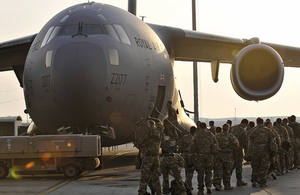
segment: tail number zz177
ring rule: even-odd
[[[121,85],[125,85],[127,77],[127,74],[111,73],[112,77],[111,82],[111,84]]]

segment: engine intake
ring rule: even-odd
[[[284,68],[282,60],[280,55],[272,48],[266,45],[260,44],[253,44],[246,47],[239,51],[233,62],[231,69],[231,82],[234,89],[238,95],[245,99],[250,100],[255,100],[255,101],[268,99],[277,93],[281,86],[283,81],[284,73]]]

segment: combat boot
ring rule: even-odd
[[[277,179],[276,175],[273,171],[271,174],[271,175],[273,179]]]
[[[222,190],[222,186],[218,184],[217,185],[216,183],[215,188],[217,191],[221,191]]]
[[[191,191],[189,191],[191,190],[187,191],[187,195],[193,195]]]
[[[236,185],[239,186],[246,186],[247,184],[247,183],[241,180],[238,180]]]
[[[281,176],[281,173],[279,172],[276,173],[277,176]]]
[[[228,186],[223,189],[225,190],[233,190],[235,188],[231,186]]]
[[[260,184],[260,187],[267,187],[268,186],[267,183],[262,183],[264,184]]]
[[[211,193],[211,188],[207,188],[207,194],[211,194],[212,192]]]
[[[204,195],[204,194],[203,190],[199,190],[197,194],[198,195]]]

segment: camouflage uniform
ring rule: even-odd
[[[250,136],[250,141],[252,145],[251,150],[252,148],[252,153],[253,157],[251,163],[252,171],[251,180],[253,184],[257,182],[258,181],[260,181],[260,185],[264,185],[267,183],[266,176],[270,165],[269,154],[269,150],[270,140],[274,139],[274,134],[271,129],[267,128],[262,125],[259,125],[255,128],[254,128]]]
[[[196,170],[198,174],[197,181],[198,179],[198,192],[200,195],[202,191],[203,193],[204,184],[203,179],[205,173],[205,185],[207,189],[210,189],[212,184],[212,173],[214,157],[218,150],[218,143],[215,137],[210,131],[204,130],[199,130],[193,137],[191,141],[190,149],[191,153],[196,154],[196,165],[195,163]]]
[[[235,143],[239,143],[237,139],[233,134],[226,132],[223,131],[215,136],[218,142],[220,150],[215,159],[214,168],[214,177],[213,182],[215,186],[217,185],[221,185],[221,180],[223,179],[224,186],[227,187],[231,187],[230,182],[231,172],[233,167],[234,161],[232,153],[232,150]]]
[[[183,157],[176,153],[165,153],[162,158],[161,161],[161,166],[160,166],[162,174],[163,174],[163,194],[168,193],[170,192],[169,185],[169,174],[170,170],[172,172],[178,188],[178,191],[181,192],[181,193],[186,191],[184,184],[182,180],[181,173],[181,168],[183,167],[184,161]]]
[[[254,128],[249,127],[247,127],[246,130],[247,140],[249,140],[249,135],[250,137],[252,130],[255,128],[253,127]]]
[[[282,125],[287,129],[289,135],[291,147],[287,153],[286,156],[285,161],[286,159],[286,168],[287,172],[290,168],[292,168],[294,160],[294,135],[293,130],[290,126],[286,125]]]
[[[289,123],[289,126],[293,129],[294,137],[294,168],[300,168],[300,155],[299,151],[300,143],[300,124],[297,122],[293,122]]]
[[[167,120],[164,120],[165,132],[165,134],[169,136],[172,140],[178,140],[179,138],[177,131],[175,127],[179,126],[178,125],[177,116],[177,114],[175,110],[171,105],[169,108],[168,106],[168,116]]]
[[[286,153],[282,147],[280,145],[278,149],[277,161],[279,165],[279,166],[277,170],[278,173],[284,174],[285,168],[285,153]],[[280,124],[276,124],[276,126],[274,128],[279,135],[281,139],[281,145],[284,142],[289,142],[289,136],[287,131],[285,127],[284,127]]]
[[[188,135],[184,135],[180,140],[178,144],[178,149],[179,153],[182,153],[182,155],[185,161],[185,174],[186,178],[185,182],[186,186],[189,190],[192,190],[192,180],[195,169],[195,155],[190,153],[190,147],[191,141],[193,136],[190,134],[186,134]]]
[[[237,124],[239,125],[232,126],[229,131],[231,133],[238,139],[240,145],[237,149],[233,151],[234,163],[234,169],[236,169],[236,174],[237,182],[241,181],[242,179],[242,171],[243,153],[243,148],[245,152],[246,153],[248,149],[248,141],[246,132],[241,124]]]
[[[275,177],[276,173],[275,175],[275,170],[279,170],[280,169],[280,165],[278,161],[278,153],[276,153],[275,156],[271,157],[270,155],[270,166],[268,170],[268,173],[270,173],[275,176],[272,177]],[[278,133],[275,129],[271,129],[273,133],[275,144],[276,142],[278,146],[278,142],[277,140],[278,136],[280,138],[279,134]]]
[[[211,126],[209,130],[210,131],[211,131],[214,136],[216,133],[216,127],[215,126]]]
[[[141,167],[141,178],[140,176],[138,195],[144,195],[147,191],[147,182],[148,184],[150,177],[154,189],[155,189],[157,194],[161,195],[162,194],[161,190],[161,186],[159,178],[160,174],[159,167],[160,167],[159,156],[158,154],[161,142],[161,124],[158,123],[158,128],[148,127],[147,131],[144,133],[148,134],[146,139],[139,145],[139,149],[140,155],[142,162],[140,169]]]

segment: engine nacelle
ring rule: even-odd
[[[255,101],[267,99],[271,97],[277,93],[281,86],[283,81],[284,75],[284,67],[281,56],[272,48],[266,45],[260,44],[253,44],[246,47],[239,51],[233,62],[231,69],[231,82],[234,89],[238,95],[245,99],[250,100],[255,100]]]

